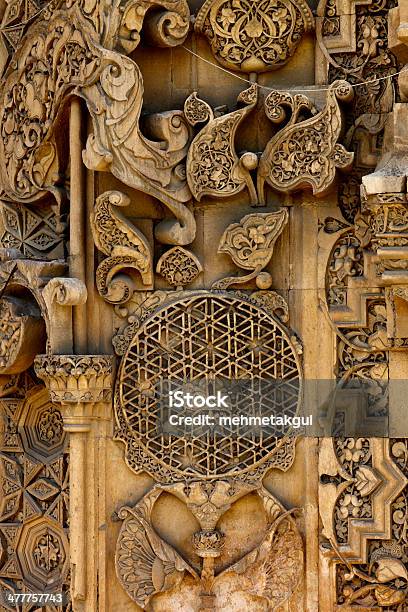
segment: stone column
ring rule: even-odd
[[[104,597],[98,597],[97,583],[104,584],[106,568],[105,541],[105,476],[106,440],[111,433],[112,415],[113,357],[105,355],[39,355],[34,362],[37,375],[45,382],[52,402],[59,405],[64,422],[64,428],[70,435],[70,534],[71,592],[73,607],[75,611],[105,610]]]

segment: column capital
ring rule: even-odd
[[[114,357],[110,355],[37,355],[34,364],[37,376],[44,381],[49,392],[51,401],[65,405],[82,403],[86,404],[104,402],[110,402],[112,398],[113,377],[114,369]]]

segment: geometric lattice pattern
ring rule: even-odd
[[[68,452],[66,435],[62,428],[62,420],[59,411],[50,403],[48,394],[41,386],[31,390],[19,389],[26,396],[24,400],[12,393],[8,396],[0,399],[0,610],[38,610],[37,606],[16,607],[7,603],[7,597],[14,593],[67,593],[69,579],[68,556],[69,496]],[[69,605],[40,607],[46,612],[69,610]]]
[[[126,442],[128,463],[134,468],[137,452],[139,464],[145,456],[170,471],[173,476],[211,478],[236,475],[253,469],[270,458],[284,442],[283,436],[257,434],[251,429],[242,433],[240,429],[220,432],[210,429],[199,435],[181,436],[163,432],[160,427],[163,405],[168,397],[168,391],[187,384],[210,391],[214,382],[246,381],[254,392],[262,393],[262,381],[280,381],[285,383],[285,393],[279,392],[279,388],[262,396],[260,404],[265,414],[283,413],[293,416],[297,413],[300,401],[300,366],[297,353],[283,327],[265,310],[240,296],[218,293],[199,292],[164,307],[149,317],[135,335],[122,362],[116,397],[116,417],[119,428],[118,437]],[[251,398],[242,396],[235,408],[238,414],[250,414]]]
[[[3,247],[17,249],[28,258],[37,258],[54,259],[63,257],[62,235],[57,233],[57,218],[55,213],[49,205],[44,205],[35,209],[14,202],[12,206],[2,201],[0,205],[0,242]]]

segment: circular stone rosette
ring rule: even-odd
[[[219,427],[219,416],[297,416],[300,411],[302,392],[301,366],[298,351],[281,323],[265,308],[240,295],[224,292],[210,293],[202,290],[166,303],[148,317],[134,335],[121,363],[115,395],[116,437],[126,444],[126,463],[136,472],[146,471],[159,481],[169,479],[214,479],[236,477],[265,468],[288,441],[290,428],[280,431],[273,427],[247,427],[241,423]],[[228,392],[232,402],[227,411],[214,409],[216,426],[185,425],[180,428],[166,428],[169,418],[169,391],[181,390],[206,396],[219,390]],[[209,408],[187,408],[176,411],[178,416],[208,414]]]

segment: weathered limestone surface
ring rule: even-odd
[[[0,10],[0,610],[110,612],[156,611],[295,612],[402,612],[408,609],[408,183],[408,33],[407,0],[158,0],[22,2],[10,0]],[[280,436],[232,428],[216,434],[196,429],[182,435],[161,429],[168,386],[191,382],[209,388],[220,379],[225,384],[239,380],[261,390],[263,412],[313,415],[313,427],[298,436],[285,429]],[[262,385],[278,378],[287,392],[264,392]],[[251,410],[250,394],[235,409],[247,415]],[[48,594],[48,601],[35,602],[36,593]]]

